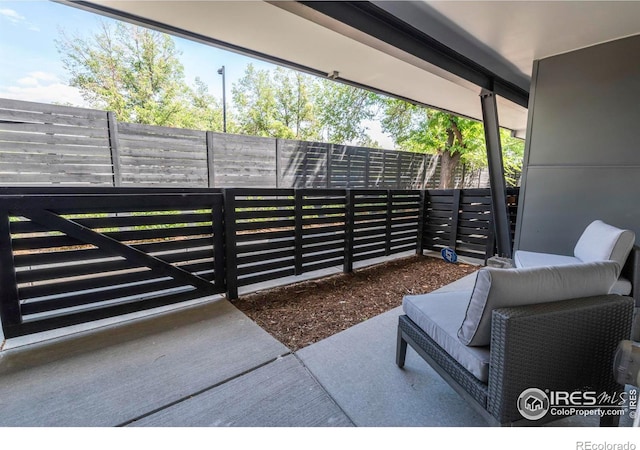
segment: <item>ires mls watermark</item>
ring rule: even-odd
[[[579,415],[622,416],[628,413],[630,418],[634,418],[637,413],[638,389],[634,387],[627,391],[611,394],[604,392],[600,393],[593,391],[578,391],[572,392],[543,390],[536,388],[525,389],[517,399],[517,408],[523,418],[533,421],[539,420],[548,415],[557,416]]]

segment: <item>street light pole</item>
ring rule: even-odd
[[[227,131],[226,107],[226,98],[225,77],[225,67],[224,65],[216,72],[220,75],[222,75],[222,80],[223,102],[223,132],[226,133]]]

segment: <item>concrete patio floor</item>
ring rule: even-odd
[[[213,427],[217,426],[284,427],[483,427],[487,424],[411,349],[408,353],[405,369],[395,366],[396,320],[402,309],[397,308],[293,353],[263,330],[223,298],[214,299],[174,311],[34,344],[18,346],[0,352],[0,427],[44,426],[51,427]],[[554,426],[583,427],[597,426],[598,419],[574,417],[553,423]],[[470,287],[474,280],[472,275],[442,289],[449,290]]]

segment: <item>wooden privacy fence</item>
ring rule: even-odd
[[[355,262],[366,264],[376,258],[411,251],[438,250],[449,246],[462,255],[485,259],[494,253],[491,220],[491,203],[488,189],[445,191],[338,189],[245,189],[55,188],[5,188],[0,188],[0,313],[5,337],[13,337],[188,300],[225,291],[229,299],[237,299],[239,287],[334,267],[350,272]],[[518,191],[511,190],[512,208],[516,208]]]
[[[6,99],[0,99],[0,185],[82,185],[176,187],[344,188],[422,189],[438,187],[440,167],[438,158],[432,155],[331,144],[247,136],[117,122],[111,112]],[[479,171],[466,173],[462,168],[456,176],[457,186],[486,182]]]

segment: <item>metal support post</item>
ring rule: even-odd
[[[481,99],[484,127],[491,192],[493,220],[498,256],[512,258],[512,242],[508,215],[506,191],[502,154],[496,98],[494,93],[484,89],[481,94]]]

